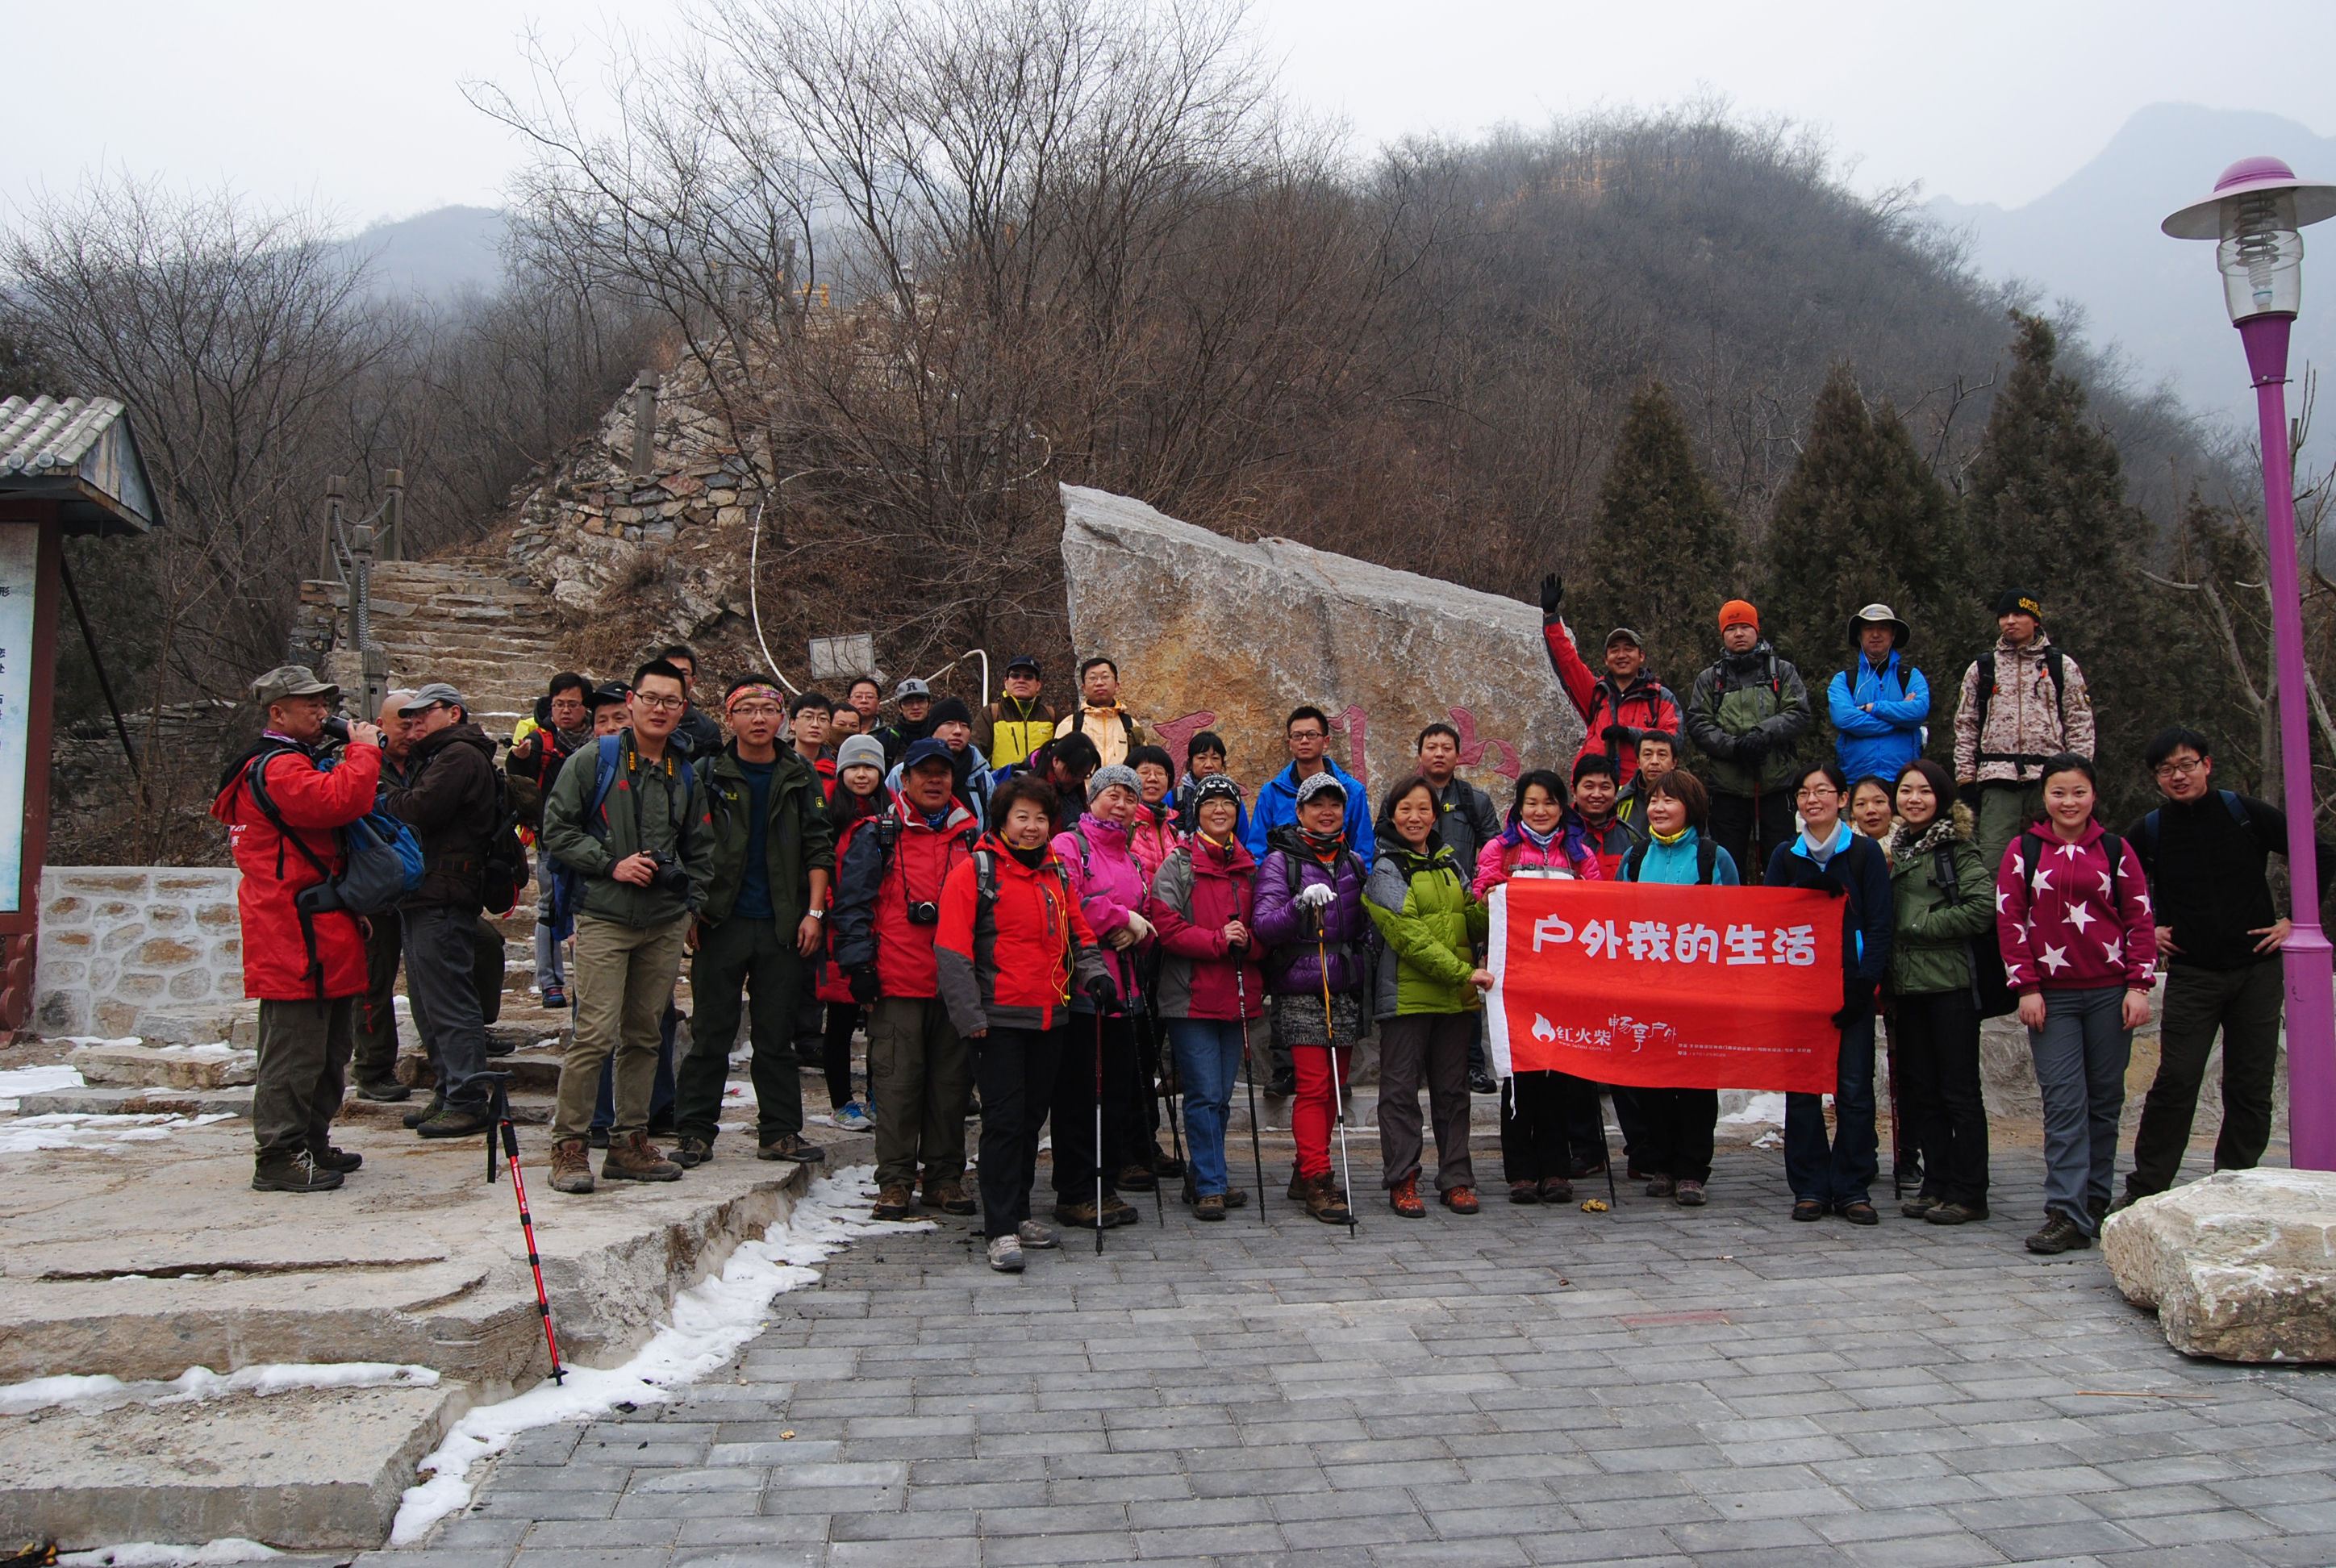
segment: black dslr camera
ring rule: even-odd
[[[935,926],[939,924],[939,913],[937,901],[911,901],[906,904],[906,917],[910,925]]]
[[[337,745],[345,746],[351,741],[351,733],[348,722],[337,714],[326,717],[323,722],[322,732],[324,735]]]
[[[656,889],[686,897],[690,885],[688,873],[676,855],[670,852],[648,852],[655,867],[650,886]]]

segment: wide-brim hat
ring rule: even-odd
[[[1857,646],[1861,638],[1861,628],[1865,625],[1879,624],[1890,626],[1893,633],[1893,647],[1903,648],[1911,640],[1911,628],[1889,605],[1876,602],[1865,606],[1854,615],[1849,622],[1848,639],[1853,647]]]
[[[277,667],[256,678],[250,686],[255,700],[264,706],[296,697],[311,696],[322,697],[328,705],[337,700],[339,693],[338,686],[318,679],[308,667],[288,665]]]

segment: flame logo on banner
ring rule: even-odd
[[[1536,1014],[1532,1033],[1535,1038],[1545,1043],[1555,1041],[1558,1031],[1545,1017]]]

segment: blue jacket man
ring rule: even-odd
[[[1888,606],[1877,603],[1865,606],[1849,624],[1850,641],[1858,651],[1850,667],[1833,676],[1827,688],[1828,716],[1836,732],[1836,755],[1844,774],[1853,782],[1871,774],[1893,784],[1903,768],[1922,753],[1931,698],[1927,681],[1922,673],[1903,660],[1901,651],[1909,640],[1910,628]]]
[[[1286,743],[1293,761],[1262,787],[1243,833],[1243,840],[1260,866],[1268,851],[1268,836],[1275,828],[1295,824],[1297,789],[1302,778],[1327,770],[1338,783],[1346,797],[1345,831],[1349,849],[1368,867],[1376,858],[1371,811],[1363,784],[1326,755],[1329,720],[1319,708],[1306,705],[1293,711],[1285,726]]]

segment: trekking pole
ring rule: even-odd
[[[1160,1030],[1160,1047],[1165,1069],[1163,1077],[1172,1077],[1176,1086],[1166,1095],[1167,1116],[1172,1140],[1172,1153],[1177,1164],[1184,1168],[1183,1191],[1197,1197],[1195,1180],[1186,1158],[1179,1125],[1180,1102],[1183,1098],[1180,1072],[1174,1067],[1173,1042],[1165,1032],[1164,1020],[1153,1018],[1154,1027]]]
[[[1094,1094],[1095,1113],[1093,1149],[1095,1179],[1095,1230],[1096,1256],[1102,1256],[1104,1222],[1103,1205],[1103,1105],[1104,1102],[1103,1016],[1099,1005],[1095,1016],[1095,1034]]]
[[[1890,1103],[1893,1128],[1892,1141],[1893,1191],[1894,1201],[1903,1202],[1904,1163],[1899,1077],[1896,1060],[1894,1029],[1889,1037],[1885,1050],[1885,1060],[1890,1076]]]
[[[1245,1001],[1245,948],[1234,949],[1238,1020],[1243,1037],[1243,1063],[1251,1126],[1251,1139],[1257,1184],[1257,1204],[1261,1222],[1270,1223],[1266,1215],[1266,1187],[1263,1174],[1252,1045]]]
[[[1155,1215],[1161,1229],[1165,1227],[1164,1199],[1159,1173],[1153,1167],[1157,1136],[1144,1123],[1147,1118],[1136,1118],[1144,1134],[1144,1164],[1152,1176],[1155,1204]],[[1153,1067],[1147,1070],[1151,1076],[1145,1086],[1147,1105],[1158,1105],[1157,1087],[1158,1055],[1155,1049]],[[1134,1119],[1137,1109],[1131,1101],[1124,1105],[1124,1111]],[[1144,1020],[1147,1025],[1152,1021],[1147,1011]],[[1131,989],[1135,986],[1131,977]]]
[[[1606,1130],[1604,1104],[1597,1089],[1593,1086],[1591,1095],[1595,1116],[1600,1129],[1601,1144],[1601,1155],[1610,1193],[1610,1212],[1614,1212],[1619,1204],[1611,1147]],[[1619,1119],[1619,1102],[1617,1102],[1617,1114]]]
[[[490,1124],[486,1135],[487,1178],[491,1185],[496,1180],[496,1153],[499,1139],[513,1187],[555,1385],[564,1385],[564,1369],[560,1356],[520,1164],[518,1139],[510,1114],[508,1092],[509,1073],[484,1075],[492,1078]]]
[[[1342,1182],[1347,1191],[1350,1238],[1356,1233],[1355,1205],[1344,1105],[1345,1086],[1337,1058],[1324,932],[1326,923],[1318,911],[1318,968],[1322,983],[1325,1011],[1326,1048],[1334,1093],[1334,1124],[1338,1135]]]

